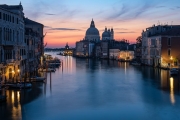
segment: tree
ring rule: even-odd
[[[142,36],[138,36],[140,37],[137,37],[136,41],[137,47],[141,47],[142,45]]]
[[[141,51],[142,47],[141,49],[142,45],[142,36],[138,36],[140,37],[137,37],[136,42],[136,48],[135,52],[136,60],[137,62],[141,62],[141,58],[142,54],[141,56],[142,52],[141,54],[142,49]]]

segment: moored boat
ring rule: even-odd
[[[44,82],[45,78],[44,77],[40,77],[34,76],[30,78],[30,81],[33,82]]]
[[[135,66],[140,66],[142,64],[137,62],[132,62],[131,64]]]
[[[25,89],[33,87],[32,86],[32,84],[30,83],[18,83],[16,84],[6,84],[7,87],[17,89],[22,89],[20,88]]]
[[[0,102],[5,102],[6,100],[6,96],[1,96],[0,94]]]
[[[179,71],[177,68],[174,68],[170,69],[170,75],[178,75]]]

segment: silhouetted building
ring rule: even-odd
[[[90,26],[91,27],[87,29],[85,37],[83,40],[76,42],[76,56],[81,57],[93,57],[106,59],[113,58],[108,55],[112,52],[109,52],[109,49],[113,49],[126,50],[128,49],[129,44],[127,40],[115,41],[114,38],[114,32],[113,28],[109,29],[105,28],[104,32],[102,34],[102,40],[100,40],[100,37],[98,29],[95,27],[95,23],[92,19]],[[115,56],[117,56],[116,54]]]

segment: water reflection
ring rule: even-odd
[[[175,102],[174,89],[174,80],[172,76],[170,79],[170,99],[172,104],[176,103]]]
[[[57,68],[55,73],[41,74],[41,76],[46,75],[47,79],[45,83],[34,83],[32,89],[23,91],[7,90],[6,95],[8,96],[7,103],[3,104],[0,104],[0,119],[22,119],[27,117],[33,119],[56,119],[60,118],[59,116],[66,118],[76,116],[87,115],[87,118],[92,118],[93,115],[98,118],[102,115],[106,115],[108,114],[116,116],[125,116],[124,119],[128,116],[146,116],[144,119],[148,118],[149,113],[152,113],[152,116],[157,114],[161,114],[160,117],[161,119],[164,113],[159,113],[166,106],[171,109],[170,111],[176,110],[171,107],[176,107],[177,111],[180,104],[177,102],[180,101],[179,94],[180,76],[171,77],[169,74],[169,71],[148,67],[132,66],[127,63],[119,62],[111,60],[76,59],[76,58],[64,56],[57,56],[56,54],[52,54],[52,55],[60,58],[64,62],[60,68]],[[79,113],[75,112],[79,110]]]

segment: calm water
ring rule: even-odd
[[[60,67],[54,74],[47,73],[47,83],[37,83],[33,84],[33,88],[25,91],[11,91],[13,90],[2,91],[2,95],[6,93],[8,97],[6,103],[0,105],[0,120],[17,120],[21,119],[26,120],[132,120],[136,119],[143,120],[180,120],[180,76],[170,78],[168,71],[160,70],[147,67],[138,67],[132,66],[127,63],[121,63],[116,61],[98,60],[97,61],[85,59],[78,59],[70,57],[57,56],[63,60],[63,67]],[[55,52],[50,54],[56,56]]]

